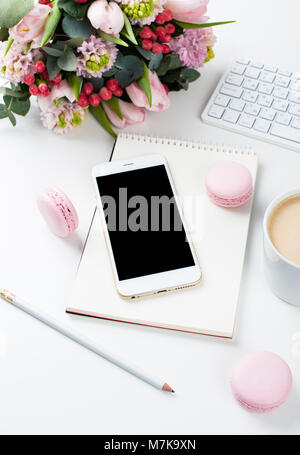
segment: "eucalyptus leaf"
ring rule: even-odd
[[[77,101],[78,99],[80,94],[83,81],[83,78],[76,75],[77,74],[72,73],[67,76],[67,78],[68,82],[74,93],[76,98]]]
[[[5,41],[7,40],[9,36],[8,29],[4,27],[0,28],[0,41]]]
[[[228,24],[237,22],[235,21],[229,21],[221,22],[207,23],[197,24],[185,22],[174,20],[175,23],[179,26],[184,29],[189,29],[206,28],[215,26]]]
[[[155,55],[152,51],[143,49],[141,46],[137,46],[137,48],[136,48],[141,55],[147,60],[151,60],[153,56],[154,55]]]
[[[129,47],[129,46],[126,42],[119,38],[117,38],[102,31],[101,30],[97,30],[98,35],[103,38],[115,44],[120,45],[125,47]]]
[[[76,48],[82,44],[84,40],[82,37],[75,37],[77,38],[72,38],[63,42],[59,42],[62,43],[66,46],[66,45],[71,47]]]
[[[81,20],[77,20],[74,18],[70,16],[66,15],[63,20],[62,23],[62,27],[65,34],[72,38],[80,37],[84,39],[88,39],[92,34],[94,29],[93,28],[89,20],[87,19]]]
[[[97,92],[104,86],[104,80],[101,76],[101,78],[96,78],[92,77],[91,79],[90,77],[88,81],[91,82],[94,88],[94,91]]]
[[[15,128],[16,125],[16,119],[14,115],[11,111],[8,110],[7,113],[8,111],[8,116],[11,123]]]
[[[58,0],[58,7],[63,10],[68,14],[73,17],[79,20],[83,20],[85,16],[88,8],[92,0],[88,0],[87,3],[81,4],[78,3],[73,0]]]
[[[148,66],[150,70],[157,70],[159,67],[161,63],[163,58],[163,54],[154,54],[153,52],[153,55],[150,61]]]
[[[9,28],[17,24],[26,14],[30,12],[34,5],[34,0],[0,0],[0,27],[4,27]]]
[[[117,135],[113,129],[112,128],[110,124],[106,114],[100,103],[97,107],[92,106],[91,105],[89,109],[91,113],[95,118],[102,126],[102,127],[106,129],[111,136],[115,139],[117,139]]]
[[[0,87],[0,94],[7,95],[12,96],[10,97],[16,98],[23,99],[27,97],[28,99],[28,92],[26,93],[25,91],[25,93],[19,90],[11,89],[4,87]]]
[[[152,93],[148,70],[147,66],[143,60],[143,64],[144,72],[142,76],[137,82],[138,84],[145,93],[148,99],[149,105],[151,109],[152,103]]]
[[[42,39],[41,46],[42,47],[48,42],[54,33],[61,17],[61,12],[59,8],[58,9],[58,4],[57,0],[56,0],[50,13],[46,21],[43,35]]]
[[[56,49],[52,47],[48,47],[46,45],[43,49],[43,51],[45,51],[48,55],[56,57],[60,57],[61,56],[63,52],[60,50]]]
[[[47,61],[47,70],[49,74],[50,80],[54,79],[58,74],[60,71],[60,69],[57,63],[57,58],[53,56],[48,56]]]
[[[6,105],[2,104],[0,106],[0,119],[3,119],[8,117],[8,111]]]
[[[3,99],[7,108],[13,112],[19,115],[24,116],[29,112],[30,108],[30,101],[29,99],[25,100],[21,100],[19,99],[13,98],[10,96],[4,96]]]
[[[164,76],[169,71],[174,70],[181,67],[182,65],[181,61],[180,60],[177,55],[171,54],[165,55],[156,73],[160,76]]]
[[[200,77],[200,73],[197,70],[189,68],[183,68],[180,72],[180,78],[184,79],[185,81],[192,82],[196,80]]]
[[[64,70],[65,71],[75,71],[76,69],[77,64],[77,60],[75,55],[73,51],[69,48],[67,48],[63,55],[58,58],[57,63],[60,69]]]

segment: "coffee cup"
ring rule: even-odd
[[[300,305],[300,187],[286,192],[276,197],[269,205],[265,213],[263,224],[264,248],[264,266],[266,278],[272,291],[281,299],[291,304]]]

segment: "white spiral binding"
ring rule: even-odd
[[[210,141],[198,141],[192,142],[176,138],[173,139],[166,137],[146,136],[129,133],[120,133],[119,137],[123,139],[141,142],[158,144],[182,147],[184,149],[194,149],[204,151],[212,151],[224,153],[229,154],[238,154],[245,155],[256,156],[256,152],[252,151],[251,146],[246,146],[230,145],[222,143],[214,143]]]

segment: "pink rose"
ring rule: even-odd
[[[206,19],[204,16],[207,10],[207,5],[209,0],[167,0],[164,6],[172,11],[174,19],[185,22],[194,23],[202,23],[206,21]]]
[[[45,23],[51,10],[50,6],[41,4],[37,4],[17,25],[9,29],[9,33],[12,38],[16,41],[22,43],[32,43],[31,46],[32,48],[36,48],[40,47],[44,31]]]
[[[94,28],[99,29],[106,33],[113,35],[118,35],[124,26],[124,19],[122,11],[118,4],[114,2],[110,1],[109,3],[105,0],[97,0],[92,3],[88,10],[87,15],[90,21]]]
[[[107,103],[103,102],[102,105],[111,123],[116,127],[121,129],[128,125],[132,125],[138,123],[144,122],[146,116],[146,112],[144,108],[138,107],[131,103],[123,101],[124,100],[119,100],[119,104],[120,108],[123,118],[123,120],[113,111]]]
[[[151,108],[150,108],[147,96],[140,86],[135,82],[129,85],[126,89],[128,95],[131,100],[135,105],[139,107],[143,107],[151,111],[160,111],[168,109],[170,105],[170,100],[167,94],[163,85],[160,81],[156,73],[149,70],[149,76],[152,94],[152,104]]]

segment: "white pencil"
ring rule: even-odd
[[[77,333],[71,328],[58,321],[54,318],[39,309],[35,308],[12,293],[4,289],[0,290],[0,297],[37,319],[54,329],[93,352],[122,369],[135,376],[147,383],[160,390],[174,393],[174,391],[166,382],[152,376],[143,372],[137,367],[122,359],[116,354],[110,352],[104,347],[90,340],[84,335]]]

